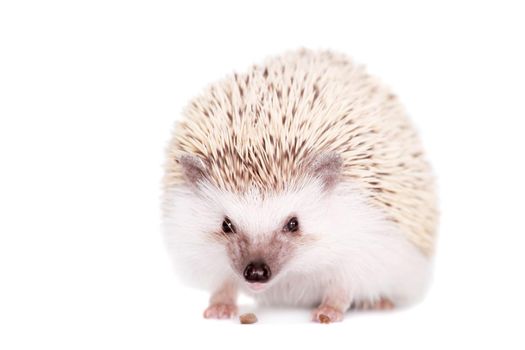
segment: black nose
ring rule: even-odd
[[[247,281],[251,283],[258,282],[262,283],[266,282],[270,279],[271,275],[271,271],[269,267],[266,263],[262,262],[250,262],[246,267],[244,271],[244,277]]]

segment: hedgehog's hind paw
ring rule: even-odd
[[[395,306],[393,302],[389,299],[385,298],[381,298],[377,300],[365,300],[359,301],[355,303],[352,305],[352,309],[357,310],[390,310],[394,309]]]

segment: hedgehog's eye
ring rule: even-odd
[[[222,229],[224,233],[235,233],[235,228],[229,218],[225,217],[223,222],[222,225]]]
[[[286,232],[296,232],[299,228],[299,223],[297,218],[295,217],[291,217],[293,218],[290,218],[286,225],[283,227],[283,231]]]

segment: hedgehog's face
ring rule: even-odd
[[[217,207],[221,209],[215,219],[216,228],[208,236],[218,244],[223,245],[228,258],[229,264],[239,278],[249,290],[257,292],[263,290],[273,282],[283,271],[290,267],[290,262],[300,253],[301,247],[312,241],[314,237],[306,226],[312,218],[311,211],[315,205],[304,205],[305,195],[313,198],[318,194],[313,183],[309,189],[304,188],[298,191],[291,191],[268,197],[264,197],[256,190],[241,196],[224,193],[217,194]]]
[[[223,236],[220,239],[225,245],[228,256],[232,267],[246,284],[248,288],[257,291],[263,289],[265,285],[271,281],[273,277],[277,276],[288,260],[292,258],[295,252],[296,245],[295,241],[300,239],[299,224],[298,220],[295,216],[282,223],[282,228],[279,222],[275,222],[274,229],[267,229],[268,232],[248,232],[240,227],[233,224],[229,218],[225,218],[222,225],[222,230],[219,234]]]
[[[240,195],[219,190],[205,181],[199,180],[199,186],[194,188],[196,197],[192,204],[193,212],[202,216],[189,219],[201,221],[198,233],[190,233],[195,235],[202,234],[207,242],[213,243],[213,247],[220,247],[227,259],[214,259],[211,264],[226,261],[237,277],[250,290],[256,292],[264,290],[282,275],[295,269],[302,269],[300,262],[313,251],[320,234],[331,229],[337,223],[331,222],[326,195],[334,184],[334,174],[319,165],[315,169],[320,176],[308,176],[285,191],[273,194],[263,193],[256,189]],[[204,172],[193,167],[199,162],[194,159],[184,159],[182,163],[185,169],[187,179],[195,180],[194,176]],[[340,166],[339,158],[328,157],[326,166],[339,171]]]

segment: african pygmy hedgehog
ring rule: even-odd
[[[239,290],[265,304],[314,306],[314,321],[340,321],[349,308],[388,308],[413,302],[422,296],[429,276],[437,219],[436,201],[430,167],[424,158],[420,142],[396,96],[344,55],[303,49],[269,59],[262,65],[255,65],[246,74],[235,74],[213,85],[190,103],[176,127],[167,151],[163,206],[165,234],[169,250],[182,277],[194,285],[211,291],[210,305],[204,312],[205,318],[230,318],[237,313],[236,300]]]

